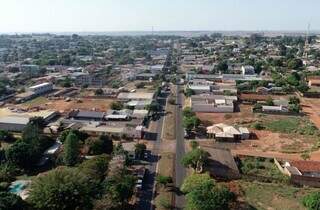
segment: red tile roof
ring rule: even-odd
[[[292,166],[296,167],[299,171],[304,172],[320,172],[320,162],[316,161],[292,161],[294,162],[290,162],[291,166]]]

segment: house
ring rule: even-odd
[[[191,97],[191,107],[194,112],[216,113],[230,113],[234,112],[234,104],[237,100],[237,96],[225,96],[219,95],[201,96],[197,95]]]
[[[211,92],[211,86],[209,85],[188,85],[188,89],[190,89],[196,94],[207,94]]]
[[[135,109],[135,110],[137,109],[142,110],[146,108],[146,107],[152,103],[152,100],[146,100],[140,101],[132,100],[125,104],[126,106],[127,107],[131,109]]]
[[[262,112],[267,113],[288,113],[289,111],[288,107],[286,106],[281,105],[277,106],[262,106]]]
[[[255,74],[255,70],[253,66],[247,65],[245,66],[243,66],[241,67],[242,75],[254,75]]]
[[[108,110],[105,116],[105,119],[108,121],[127,121],[131,120],[131,116],[133,111],[131,110]]]
[[[274,160],[275,164],[282,173],[290,177],[291,184],[292,183],[301,186],[320,187],[320,162],[318,161],[307,161],[303,160],[289,161],[283,161],[275,159]]]
[[[213,138],[218,141],[229,141],[227,142],[234,141],[245,140],[250,138],[250,133],[248,129],[246,128],[235,128],[234,126],[230,126],[222,123],[218,124],[216,124],[207,128],[207,133],[209,137],[209,138]]]
[[[146,80],[150,81],[151,80],[155,80],[157,78],[157,74],[151,73],[141,73],[139,74],[138,74],[135,76],[136,80]]]
[[[89,111],[74,110],[70,112],[68,117],[74,120],[87,121],[102,121],[104,120],[105,112]]]
[[[121,101],[149,101],[154,99],[154,93],[137,92],[130,93],[122,92],[124,93],[120,93],[117,98]]]

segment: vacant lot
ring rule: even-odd
[[[309,116],[311,121],[320,129],[320,108],[319,103],[320,105],[320,99],[302,98],[302,97],[300,98],[303,111],[305,113]]]
[[[309,151],[317,151],[318,149],[319,131],[307,116],[303,117],[297,116],[297,117],[278,115],[254,114],[251,110],[251,106],[247,105],[240,105],[241,112],[228,114],[218,113],[198,113],[197,116],[201,119],[203,124],[207,126],[217,123],[224,123],[232,125],[248,127],[251,132],[255,134],[252,139],[236,144],[226,145],[226,147],[230,148],[234,154],[238,154],[259,155],[268,157],[277,154],[277,157],[292,159],[298,158],[302,152]],[[319,159],[318,155],[311,157]],[[290,154],[299,154],[294,157]]]
[[[35,99],[27,103],[18,105],[24,108],[43,107],[41,108],[56,110],[62,112],[66,112],[75,109],[93,110],[93,109],[102,111],[106,111],[110,108],[110,104],[115,100],[109,99],[87,99],[83,98],[78,101],[76,100],[72,100],[68,102],[64,100],[45,100],[41,97],[36,99]]]
[[[306,210],[301,203],[301,199],[307,194],[316,190],[311,188],[298,188],[290,186],[279,184],[271,183],[249,182],[240,180],[232,184],[236,185],[239,190],[238,200],[242,203],[246,203],[242,207],[238,207],[235,209],[243,209],[280,210],[293,210],[291,209],[300,210]]]

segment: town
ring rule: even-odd
[[[299,34],[295,35],[282,34],[271,36],[254,33],[243,35],[225,35],[218,32],[213,34],[190,37],[176,35],[156,36],[113,36],[97,35],[93,36],[40,34],[0,36],[0,193],[14,208],[4,207],[0,203],[1,209],[169,209],[181,209],[186,206],[208,209],[302,209],[320,186],[320,119],[318,106],[320,101],[320,36]]]

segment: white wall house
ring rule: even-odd
[[[51,83],[43,83],[41,84],[29,87],[29,90],[33,92],[38,95],[46,93],[52,90],[53,90],[53,84]]]

